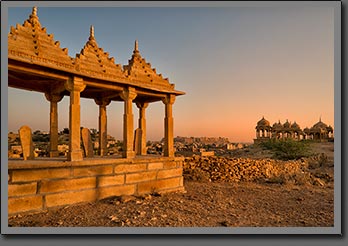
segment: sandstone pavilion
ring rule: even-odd
[[[277,139],[275,140],[283,139],[304,140],[311,140],[323,142],[328,141],[334,141],[333,128],[329,125],[325,124],[321,119],[310,128],[307,127],[302,130],[300,126],[295,121],[292,123],[287,120],[284,124],[279,121],[271,125],[269,121],[262,117],[262,119],[257,122],[256,128],[256,139],[254,139],[254,143],[258,143],[263,141],[267,141],[271,139]]]
[[[46,28],[41,26],[37,13],[37,8],[33,7],[32,12],[22,25],[11,26],[8,36],[8,86],[15,88],[42,93],[50,106],[50,151],[50,158],[40,158],[8,161],[8,213],[12,214],[28,211],[40,211],[53,207],[82,202],[88,202],[119,195],[137,195],[154,192],[184,191],[182,171],[183,157],[174,157],[173,122],[172,108],[177,96],[184,95],[184,92],[176,90],[174,84],[169,83],[168,78],[164,78],[141,56],[137,40],[135,43],[133,53],[127,65],[116,64],[114,59],[98,45],[93,26],[91,26],[88,40],[78,55],[70,57],[66,48],[61,48],[59,41],[55,41],[53,34],[48,34]],[[87,158],[81,148],[80,113],[80,98],[86,98],[94,101],[99,107],[99,140],[99,155]],[[158,100],[164,103],[164,156],[151,156],[146,154],[146,108]],[[111,103],[124,103],[123,124],[123,150],[122,157],[107,156],[107,106]],[[70,97],[69,114],[69,149],[67,157],[58,157],[58,105],[64,96]],[[134,102],[139,110],[138,129],[134,130],[132,106]]]

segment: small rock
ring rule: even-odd
[[[227,221],[224,221],[220,222],[221,226],[228,227],[228,222]]]
[[[127,195],[123,195],[120,197],[120,201],[123,203],[127,203],[127,202],[135,200],[135,197],[133,196]]]
[[[113,204],[118,205],[120,204],[120,201],[114,201]]]
[[[313,183],[315,185],[320,186],[324,186],[325,184],[318,178],[316,178]]]
[[[151,194],[156,197],[161,197],[163,195],[161,193],[155,192]]]
[[[151,200],[152,198],[151,194],[148,194],[144,195],[144,200]]]
[[[111,221],[119,222],[120,221],[118,217],[114,215],[112,215],[108,217]]]

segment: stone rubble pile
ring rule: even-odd
[[[288,184],[290,183],[300,185],[308,184],[324,186],[326,182],[330,182],[333,181],[333,176],[326,173],[315,172],[309,169],[309,163],[308,159],[292,160],[286,161],[271,159],[232,158],[211,156],[207,157],[194,156],[185,158],[183,174],[185,179],[190,180],[207,182],[264,182],[271,183]]]

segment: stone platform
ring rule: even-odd
[[[64,206],[81,202],[93,202],[108,197],[124,195],[140,195],[155,192],[162,193],[176,191],[184,191],[183,180],[183,157],[161,157],[144,156],[140,157],[125,159],[126,158],[104,157],[86,158],[82,161],[68,161],[64,158],[38,158],[34,160],[8,160],[8,214],[12,215],[24,212],[33,212],[42,211],[59,206]]]

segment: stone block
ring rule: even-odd
[[[32,195],[36,194],[37,188],[37,182],[30,182],[32,183],[16,184],[8,184],[8,197],[20,196],[27,195]]]
[[[96,177],[89,177],[87,178],[80,178],[70,179],[50,180],[45,180],[41,181],[40,193],[47,193],[63,191],[79,190],[84,189],[96,188]]]
[[[75,168],[73,170],[73,176],[77,177],[82,176],[92,176],[103,175],[112,174],[113,170],[113,167],[110,165],[106,165],[108,166],[100,166]]]
[[[135,185],[121,185],[123,186],[118,186],[102,187],[98,189],[98,199],[103,199],[108,197],[126,195],[133,195],[135,192]]]
[[[132,183],[146,181],[151,180],[155,180],[156,178],[157,171],[151,171],[149,172],[143,172],[130,174],[126,174],[126,183]]]
[[[176,163],[178,164],[176,166],[179,168],[183,168],[183,161],[177,161]]]
[[[43,207],[43,200],[42,196],[31,196],[29,197],[9,198],[8,201],[8,214],[18,213],[22,212],[31,211],[41,210]]]
[[[50,194],[46,195],[46,207],[53,207],[57,206],[66,205],[82,202],[92,202],[96,200],[97,198],[97,194],[96,189],[90,189],[92,190],[75,191],[63,192],[65,193]]]
[[[183,187],[184,185],[184,177],[181,177],[179,183],[179,185]]]
[[[12,182],[22,182],[39,180],[46,179],[61,178],[65,178],[70,176],[70,168],[51,168],[49,169],[20,170],[13,170],[12,173]]]
[[[141,147],[140,143],[142,132],[143,131],[139,128],[138,127],[135,131],[134,136],[134,149],[136,154],[139,155],[141,154]]]
[[[172,161],[168,162],[164,162],[163,168],[165,169],[176,168],[177,166],[176,162],[175,161]]]
[[[163,170],[158,171],[157,178],[158,179],[170,178],[171,177],[182,176],[183,171],[182,168],[177,168],[173,169]]]
[[[22,126],[19,130],[19,136],[21,144],[23,156],[24,160],[27,160],[34,159],[34,148],[33,144],[32,137],[31,129],[27,126]]]
[[[148,166],[148,170],[158,169],[162,169],[163,167],[163,163],[161,162],[157,162],[155,163],[149,163]]]
[[[81,132],[81,136],[83,144],[84,156],[87,157],[92,157],[94,156],[93,145],[91,137],[90,130],[87,128],[82,128]]]
[[[114,171],[116,174],[121,173],[129,173],[134,172],[145,171],[146,169],[146,165],[148,164],[121,164],[116,166],[115,167]]]
[[[112,176],[102,176],[98,177],[98,186],[101,187],[115,185],[120,185],[124,184],[124,175],[114,175]]]
[[[140,183],[138,185],[138,194],[142,194],[154,192],[159,192],[162,190],[171,188],[175,188],[180,186],[180,177],[176,177],[176,178],[165,179]]]

